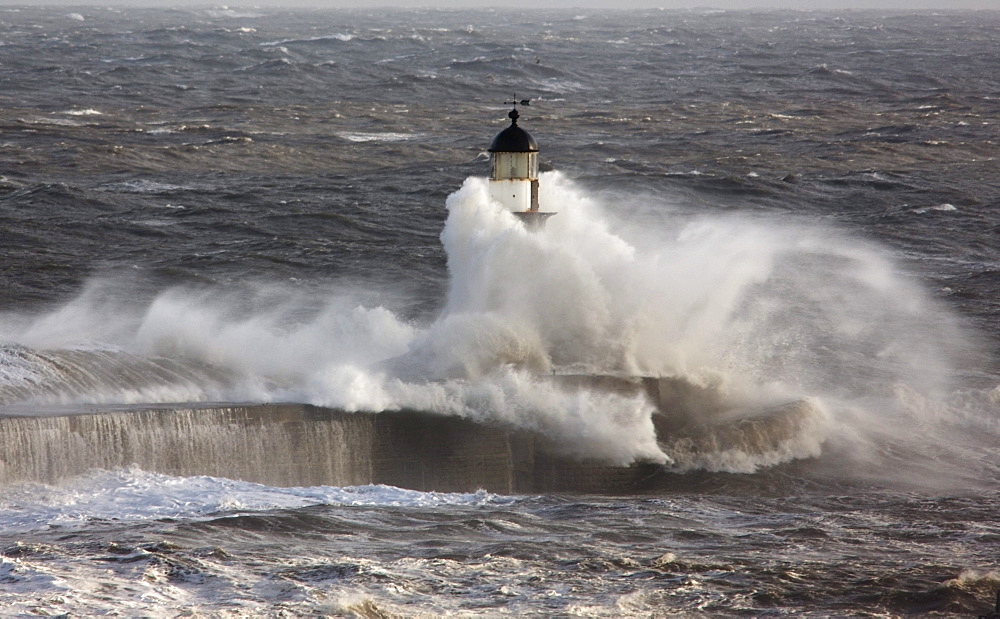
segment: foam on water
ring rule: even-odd
[[[439,317],[428,325],[408,323],[389,307],[362,304],[350,289],[330,290],[321,299],[267,284],[234,293],[176,288],[162,292],[146,305],[126,307],[112,281],[94,282],[75,300],[46,316],[5,318],[0,335],[29,348],[62,350],[93,341],[120,347],[123,354],[203,368],[205,380],[165,380],[160,372],[137,372],[127,386],[109,378],[120,371],[95,372],[88,380],[58,376],[64,364],[52,361],[46,377],[9,356],[2,366],[9,380],[28,386],[24,402],[135,402],[137,396],[157,400],[297,401],[355,411],[418,409],[533,428],[557,439],[567,452],[623,464],[638,460],[668,462],[671,458],[657,442],[652,405],[640,395],[562,389],[544,377],[554,373],[671,376],[712,387],[732,409],[749,408],[809,397],[821,414],[798,442],[804,448],[719,457],[744,472],[798,457],[815,456],[827,438],[862,446],[871,435],[906,433],[905,416],[920,414],[897,396],[901,386],[936,401],[948,398],[952,356],[967,341],[948,313],[937,307],[915,283],[901,276],[885,252],[833,228],[743,217],[661,218],[658,226],[628,227],[607,214],[629,205],[602,204],[556,172],[542,177],[541,202],[559,214],[542,233],[532,233],[488,197],[486,179],[471,178],[447,200],[449,216],[441,238],[448,255],[449,293]]]
[[[371,591],[362,597],[355,582],[338,582],[340,576],[368,569],[385,575],[386,567],[376,560],[344,556],[290,539],[286,545],[296,549],[287,557],[267,558],[231,539],[221,548],[185,548],[166,540],[145,543],[136,541],[135,531],[170,528],[173,522],[189,531],[204,523],[209,532],[194,533],[194,545],[212,539],[222,529],[242,530],[246,518],[267,520],[288,517],[293,524],[301,508],[373,508],[386,515],[393,508],[438,510],[509,506],[519,501],[482,492],[467,494],[423,493],[384,486],[276,488],[212,477],[171,477],[133,469],[113,471],[94,471],[54,487],[34,484],[0,489],[0,511],[8,541],[0,560],[0,605],[14,615],[48,614],[69,608],[87,616],[120,613],[157,617],[175,616],[179,609],[201,615],[232,613],[255,616],[271,614],[275,604],[296,614],[347,613],[374,607]],[[106,527],[114,533],[106,540],[99,531]],[[328,530],[323,539],[343,537]],[[25,540],[36,540],[54,535],[52,543]],[[323,584],[342,583],[331,591]],[[338,561],[344,561],[344,573],[338,572]],[[262,563],[269,565],[263,572],[257,569]]]
[[[134,522],[169,518],[186,519],[306,507],[316,505],[419,508],[424,507],[502,505],[517,500],[479,491],[471,494],[422,492],[381,485],[342,487],[323,486],[303,487],[276,487],[209,476],[178,477],[154,473],[133,467],[114,471],[96,470],[53,486],[38,484],[20,484],[0,489],[0,514],[7,534],[61,527],[85,526],[96,520],[114,520],[120,522]]]
[[[414,134],[400,133],[343,133],[339,136],[351,142],[367,142],[371,141],[394,142],[407,141],[415,139],[420,136]]]

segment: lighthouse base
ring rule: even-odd
[[[514,215],[520,219],[528,230],[537,230],[543,228],[548,218],[556,214],[555,212],[544,212],[528,210],[526,211],[515,212]]]

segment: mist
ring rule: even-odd
[[[350,285],[306,293],[263,282],[224,294],[176,286],[146,302],[120,307],[122,278],[94,279],[77,298],[48,314],[0,317],[0,336],[21,346],[0,351],[24,375],[0,389],[0,403],[31,405],[197,401],[303,402],[348,411],[420,410],[539,431],[568,454],[622,464],[646,460],[689,468],[749,472],[786,461],[823,455],[826,443],[864,462],[877,442],[915,444],[915,454],[928,448],[911,429],[948,416],[954,356],[970,343],[953,318],[913,282],[902,277],[887,252],[829,225],[717,214],[685,219],[668,216],[663,224],[645,230],[613,215],[630,212],[628,195],[616,206],[584,191],[559,172],[543,173],[540,200],[559,213],[543,233],[533,233],[488,196],[486,179],[473,177],[447,199],[449,215],[441,239],[448,256],[449,289],[438,316],[427,323],[410,322],[388,305],[366,304]],[[793,403],[802,422],[785,428],[783,438],[691,451],[689,441],[671,445],[671,436],[658,436],[652,419],[658,410],[643,394],[563,387],[551,375],[672,377],[705,396],[695,423],[734,428],[740,414]],[[715,421],[720,402],[732,423]],[[119,317],[111,328],[105,318],[110,312]]]

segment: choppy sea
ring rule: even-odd
[[[381,486],[271,487],[224,477],[170,475],[131,467],[0,486],[0,615],[159,616],[831,616],[982,615],[994,612],[1000,581],[1000,72],[1000,12],[515,11],[37,8],[0,9],[0,412],[189,402],[298,402],[345,411],[420,410],[540,430],[581,458],[659,463],[673,481],[641,495],[442,493]],[[817,421],[775,450],[719,450],[691,459],[637,416],[636,402],[554,394],[536,377],[559,372],[678,377],[747,407],[788,399],[811,402]],[[559,213],[532,235],[487,197],[488,147],[514,99],[540,148],[542,208]]]

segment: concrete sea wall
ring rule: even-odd
[[[111,469],[135,464],[146,470],[181,476],[211,475],[281,486],[385,484],[420,490],[467,492],[482,489],[497,493],[572,492],[622,493],[640,490],[659,474],[659,467],[650,464],[619,467],[561,457],[547,447],[544,438],[528,432],[414,411],[351,413],[299,404],[269,404],[209,407],[177,407],[0,416],[0,485],[34,480],[51,483],[93,468]]]

